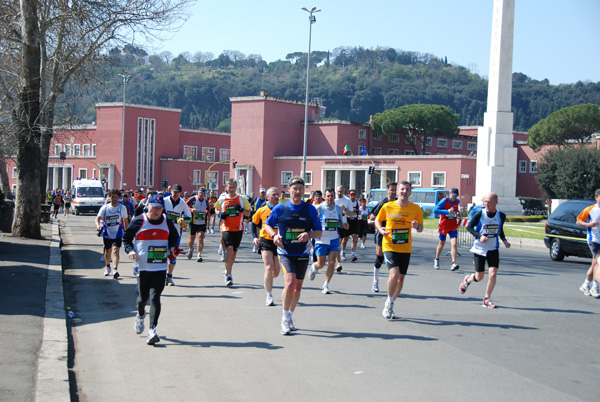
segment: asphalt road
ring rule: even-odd
[[[450,256],[442,260],[442,270],[432,270],[436,239],[421,235],[414,239],[411,263],[402,294],[395,304],[395,312],[400,318],[392,321],[382,318],[387,270],[382,268],[381,293],[371,293],[374,248],[370,234],[367,249],[358,251],[358,263],[345,262],[343,273],[333,277],[330,296],[319,291],[325,277],[321,272],[313,282],[306,280],[300,304],[293,317],[298,331],[291,336],[280,335],[282,277],[276,279],[274,292],[276,307],[266,307],[262,281],[264,269],[259,256],[251,252],[250,235],[244,237],[233,272],[234,287],[225,288],[222,273],[225,265],[217,260],[217,234],[207,236],[203,264],[179,257],[174,277],[176,286],[166,288],[162,297],[163,307],[158,328],[162,341],[154,347],[145,344],[146,333],[137,336],[133,330],[135,311],[135,282],[130,261],[120,263],[121,279],[104,278],[100,239],[96,237],[92,216],[70,216],[61,223],[66,303],[82,322],[72,326],[73,353],[70,360],[74,384],[73,401],[164,401],[168,400],[209,401],[315,401],[409,400],[430,401],[541,401],[600,400],[600,362],[598,341],[600,300],[585,296],[578,290],[590,261],[570,257],[560,263],[551,261],[545,248],[502,249],[499,276],[493,299],[498,307],[494,310],[480,307],[486,284],[473,283],[464,296],[457,289],[466,272],[472,272],[472,257],[467,249],[460,249],[460,271],[449,272]],[[187,232],[181,241],[187,249]]]

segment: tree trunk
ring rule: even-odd
[[[40,52],[39,31],[37,11],[37,0],[20,0],[20,4],[22,19],[21,31],[22,39],[22,65],[21,78],[22,86],[19,92],[19,103],[15,118],[18,125],[17,178],[17,189],[12,234],[30,238],[41,238],[40,228],[41,212],[40,202],[41,198],[39,182],[40,178],[40,139],[41,135],[39,123],[40,111]]]
[[[41,203],[45,202],[45,197],[47,186],[48,164],[50,145],[53,135],[53,117],[50,122],[45,122],[45,126],[41,133],[40,150],[40,178],[39,185],[41,198],[42,196]],[[55,110],[52,110],[52,117]]]
[[[1,140],[0,142],[0,186],[4,194],[7,199],[13,199],[12,190],[10,187],[9,179],[3,147]]]

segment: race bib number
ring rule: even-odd
[[[395,244],[403,244],[408,243],[410,229],[393,229],[392,232],[392,243]]]
[[[152,264],[167,263],[167,248],[163,246],[149,246],[147,254],[147,263]]]
[[[226,213],[228,217],[236,217],[239,215],[239,211],[232,206],[228,206],[227,208],[226,206],[225,213]]]
[[[177,223],[178,220],[180,216],[178,213],[172,212],[167,212],[166,215],[169,219],[175,223]]]
[[[325,230],[328,231],[336,231],[338,227],[338,220],[336,219],[325,219]]]
[[[303,228],[299,229],[292,229],[294,228],[286,230],[285,239],[287,243],[299,243],[298,236],[305,231]]]
[[[482,235],[483,235],[489,238],[494,238],[498,236],[499,225],[486,225],[484,227],[483,225]]]
[[[456,219],[457,215],[458,214],[454,211],[450,211],[452,212],[448,212],[448,214],[446,216],[447,219]]]
[[[118,226],[120,223],[120,217],[115,215],[114,216],[110,216],[106,217],[105,216],[106,226]]]
[[[194,221],[197,223],[203,223],[205,220],[205,213],[195,213],[194,216]]]

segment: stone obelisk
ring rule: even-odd
[[[513,147],[513,115],[511,108],[513,43],[515,0],[493,0],[493,18],[488,87],[487,111],[484,115],[484,124],[478,130],[477,160],[476,197],[473,201],[480,205],[482,196],[490,192],[498,193],[499,200],[498,209],[509,215],[522,215],[522,208],[516,196],[517,149]]]

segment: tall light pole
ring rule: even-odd
[[[131,74],[128,74],[124,73],[118,75],[123,78],[123,101],[122,124],[122,144],[121,167],[121,172],[120,189],[122,189],[124,185],[123,183],[124,173],[124,155],[125,133],[125,111],[126,89],[126,85]]]
[[[305,110],[304,133],[303,156],[303,169],[302,176],[304,181],[306,181],[306,168],[307,146],[308,113],[309,87],[309,74],[310,64],[311,42],[311,38],[312,24],[316,22],[316,18],[312,14],[322,11],[313,6],[310,10],[304,7],[301,9],[309,13],[309,32],[308,49],[307,60],[306,83]]]

